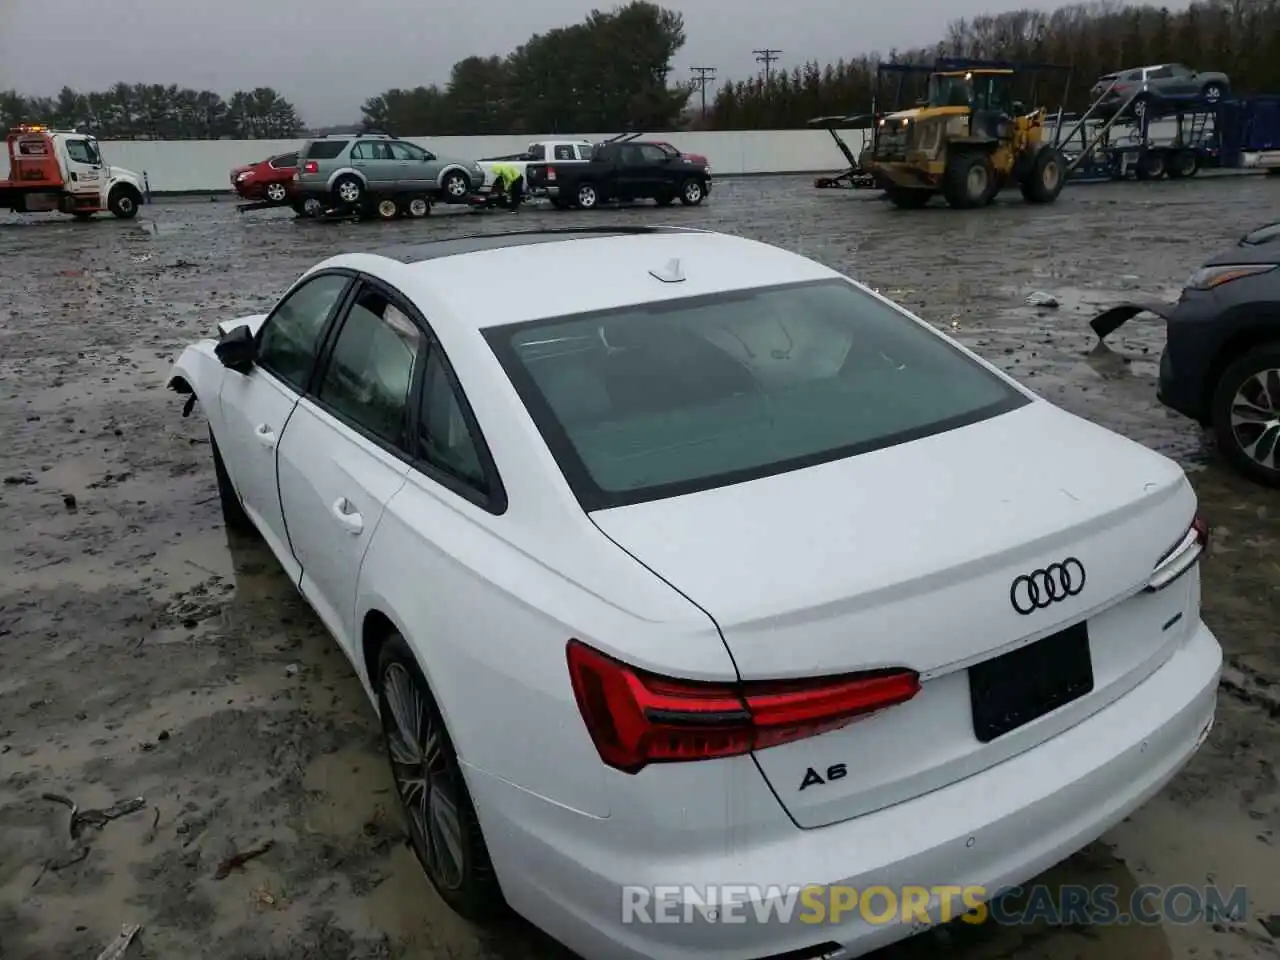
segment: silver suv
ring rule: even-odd
[[[359,204],[370,194],[417,194],[436,197],[448,203],[464,203],[485,185],[485,172],[477,162],[440,156],[409,142],[384,134],[321,136],[306,142],[299,152],[298,168],[294,178],[295,191],[303,201],[312,198],[335,201],[348,206]]]

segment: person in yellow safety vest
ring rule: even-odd
[[[523,190],[522,183],[523,173],[520,168],[508,163],[500,162],[491,164],[491,169],[495,178],[494,191],[506,200],[506,204],[513,212],[517,212],[522,199]]]

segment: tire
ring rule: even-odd
[[[1163,152],[1156,150],[1148,150],[1139,160],[1135,172],[1137,179],[1145,181],[1161,179],[1165,173],[1165,158]]]
[[[385,220],[389,220],[396,219],[400,213],[399,206],[393,199],[381,199],[376,206],[376,212],[379,218]]]
[[[430,203],[425,197],[414,197],[409,200],[405,208],[407,215],[411,218],[421,218],[430,215]]]
[[[589,183],[579,184],[576,194],[576,205],[582,209],[586,210],[595,209],[598,205],[600,201],[600,196],[595,186]]]
[[[1021,192],[1028,203],[1045,204],[1055,202],[1066,181],[1066,162],[1061,150],[1054,147],[1045,147],[1040,149],[1031,164],[1024,179],[1020,183]]]
[[[413,850],[424,871],[443,900],[459,915],[474,923],[498,917],[506,906],[458,758],[438,708],[414,656],[403,637],[392,635],[381,648],[375,678],[385,746]],[[449,854],[449,843],[439,840],[446,831],[451,832],[460,856],[456,859]],[[442,813],[446,801],[451,801],[456,815],[452,825]],[[417,799],[421,798],[428,809],[422,810]]]
[[[267,200],[273,203],[282,203],[287,199],[288,191],[284,183],[278,182],[274,182],[267,185],[265,189],[265,196]]]
[[[1228,98],[1229,93],[1228,88],[1222,83],[1214,81],[1205,84],[1200,92],[1206,101],[1216,104]]]
[[[896,187],[886,187],[884,192],[886,197],[897,207],[901,209],[920,209],[927,205],[934,195],[933,190]]]
[[[108,207],[112,215],[120,219],[132,219],[137,216],[143,199],[141,194],[136,188],[129,184],[120,184],[111,189],[108,199]]]
[[[1250,349],[1227,366],[1216,382],[1210,408],[1211,427],[1220,453],[1241,474],[1263,485],[1280,488],[1280,342],[1273,342]],[[1269,407],[1270,417],[1264,420],[1265,412],[1255,419],[1232,423],[1236,416],[1233,409],[1266,411]],[[1252,405],[1235,406],[1238,398]]]
[[[969,209],[985,206],[993,194],[996,186],[996,176],[991,160],[985,153],[961,152],[950,155],[943,177],[942,188],[944,199],[954,209]]]
[[[216,441],[210,429],[209,434],[213,458],[218,494],[225,527],[238,533],[252,534],[256,532],[253,524],[245,511],[226,468]]]
[[[705,198],[705,189],[703,183],[695,178],[689,178],[682,185],[680,191],[680,201],[683,206],[696,206],[701,204]]]
[[[1165,173],[1171,179],[1180,179],[1194,176],[1199,170],[1199,159],[1193,150],[1180,150],[1167,161]]]
[[[363,200],[365,193],[365,186],[359,178],[350,174],[339,177],[333,186],[333,195],[336,202],[343,206],[355,206]]]
[[[1129,115],[1134,119],[1140,121],[1144,115],[1151,97],[1145,95],[1141,95],[1135,99],[1129,107]]]
[[[464,203],[471,193],[471,182],[465,173],[459,170],[450,170],[440,182],[441,191],[447,202],[454,203]]]

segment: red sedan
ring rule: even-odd
[[[257,201],[264,200],[276,203],[285,203],[292,194],[293,177],[297,167],[298,153],[294,152],[277,156],[231,170],[230,177],[233,190],[244,199]]]

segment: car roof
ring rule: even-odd
[[[429,314],[448,313],[451,324],[474,329],[625,307],[630,305],[841,276],[813,260],[767,244],[721,233],[678,227],[603,227],[537,230],[469,236],[386,248],[366,254],[343,254],[325,263],[329,266],[347,266],[379,276],[414,299]],[[678,262],[679,281],[666,280],[674,260]]]

